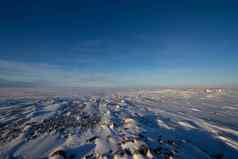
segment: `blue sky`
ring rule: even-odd
[[[4,84],[13,82],[24,83],[30,83],[34,85],[69,86],[107,86],[111,87],[144,86],[211,86],[238,85],[237,63],[238,55],[238,3],[232,0],[200,1],[144,1],[136,0],[126,1],[96,0],[80,1],[61,1],[57,0],[45,1],[0,1],[0,83],[4,80]]]

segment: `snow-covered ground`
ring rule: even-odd
[[[171,158],[184,159],[238,159],[238,92],[229,90],[209,91],[210,92],[194,89],[181,90],[169,89],[155,90],[125,91],[103,96],[73,96],[59,97],[47,96],[5,99],[0,99],[0,159],[52,159],[104,158],[133,158],[137,159],[144,158],[173,159]]]

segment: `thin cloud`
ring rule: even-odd
[[[0,60],[0,78],[9,81],[27,82],[34,83],[40,83],[37,81],[47,81],[44,83],[52,83],[53,85],[64,86],[88,86],[86,85],[99,86],[110,85],[115,82],[112,77],[112,75],[104,73],[91,73],[75,69],[67,70],[63,69],[59,66],[44,64],[26,63],[16,62],[12,61]]]

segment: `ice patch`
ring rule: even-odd
[[[167,129],[173,129],[173,128],[168,126],[164,121],[158,119],[157,122],[160,127]]]
[[[191,129],[195,129],[195,127],[190,124],[186,122],[179,121],[178,124],[183,127]]]
[[[195,108],[191,108],[191,110],[198,112],[202,111],[200,110]]]
[[[221,136],[217,136],[217,138],[219,138],[221,140],[235,149],[238,150],[238,142],[230,139],[227,137]]]

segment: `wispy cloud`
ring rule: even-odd
[[[42,83],[49,83],[56,86],[85,86],[89,85],[94,86],[102,86],[111,85],[114,81],[112,77],[112,75],[104,73],[91,73],[84,71],[80,71],[76,69],[72,69],[68,70],[62,68],[61,66],[44,64],[45,63],[26,63],[3,60],[0,60],[0,78],[3,79],[10,81],[27,82],[32,83],[39,84],[39,81],[42,81]]]

